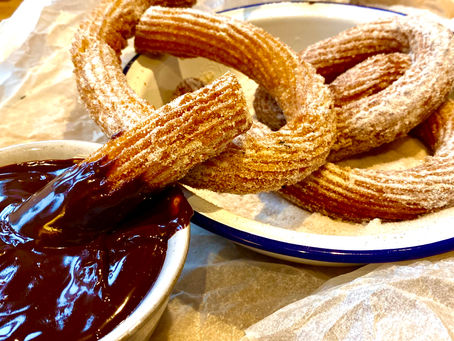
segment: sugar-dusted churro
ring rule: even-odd
[[[328,159],[332,161],[337,160],[366,151],[403,136],[425,119],[444,102],[452,87],[454,80],[454,44],[453,33],[446,27],[427,19],[411,16],[397,16],[392,18],[356,26],[310,46],[300,53],[301,59],[312,64],[328,83],[340,74],[367,58],[380,53],[390,53],[395,52],[408,53],[411,57],[411,63],[405,73],[389,86],[379,92],[348,103],[338,110],[336,115],[338,135]]]
[[[387,54],[379,54],[372,56],[336,77],[328,86],[333,96],[335,111],[341,111],[343,106],[352,102],[377,93],[390,85],[406,72],[411,63],[410,56],[402,53],[391,53]],[[279,130],[286,122],[281,109],[277,103],[273,98],[264,88],[259,86],[256,91],[253,103],[257,119],[268,126],[273,130]]]
[[[425,122],[417,127],[416,132],[434,152],[434,156],[428,157],[422,165],[411,169],[390,171],[386,170],[354,169],[337,165],[333,163],[328,163],[296,185],[282,187],[279,193],[298,206],[314,212],[320,212],[332,217],[353,221],[360,221],[378,218],[385,220],[401,220],[414,218],[422,214],[438,210],[453,205],[454,200],[449,199],[454,193],[454,184],[450,175],[454,169],[454,135],[452,114],[454,109],[453,101],[448,101]],[[337,77],[330,85],[335,101],[337,108],[380,91],[405,73],[410,65],[410,56],[393,53],[373,56],[353,67]],[[273,115],[269,111],[262,119],[266,120]]]
[[[426,158],[422,164],[413,168],[402,170],[390,170],[354,169],[329,163],[298,184],[281,188],[280,193],[286,198],[305,209],[322,213],[332,217],[353,221],[360,221],[378,218],[385,220],[403,220],[416,218],[420,215],[439,210],[454,205],[454,102],[450,99],[417,129],[429,147],[433,147],[434,155]]]
[[[300,62],[293,51],[277,39],[254,25],[220,15],[213,15],[189,9],[168,9],[161,7],[151,7],[143,16],[136,28],[135,46],[139,53],[154,52],[163,52],[181,56],[201,56],[234,67],[262,85],[276,98],[283,110],[288,123],[278,132],[271,132],[265,125],[255,122],[250,130],[238,138],[219,156],[195,167],[182,181],[190,186],[206,188],[217,191],[240,193],[256,192],[277,189],[286,184],[294,183],[302,179],[323,164],[330,149],[334,130],[331,96],[322,79],[309,64]]]
[[[77,243],[83,238],[90,240],[104,230],[102,226],[112,227],[111,221],[117,222],[141,201],[145,195],[152,193],[180,179],[195,165],[221,152],[238,135],[245,132],[252,124],[240,86],[233,74],[227,74],[204,88],[180,97],[160,108],[152,115],[139,122],[132,128],[119,134],[90,156],[55,179],[9,214],[7,221],[10,227],[12,239],[20,232],[24,239],[52,244],[53,239],[70,243]],[[80,206],[81,202],[87,207],[82,216],[79,209],[75,211],[71,207]]]
[[[106,135],[111,136],[122,130],[130,128],[139,120],[152,114],[154,107],[141,98],[129,87],[120,65],[120,52],[126,45],[126,40],[134,35],[136,25],[144,11],[151,5],[180,6],[192,6],[196,0],[103,0],[81,25],[76,34],[72,44],[71,53],[79,94],[93,120],[99,125]]]

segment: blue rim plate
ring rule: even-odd
[[[289,243],[264,237],[237,229],[214,220],[196,211],[194,216],[192,222],[204,228],[209,231],[231,240],[236,243],[241,244],[264,254],[278,258],[297,262],[313,264],[326,263],[325,265],[347,265],[371,263],[379,263],[399,261],[415,259],[427,257],[454,250],[454,238],[450,238],[432,243],[399,248],[362,250],[355,250],[315,247],[299,244]]]
[[[339,233],[339,226],[329,232],[318,233],[313,230],[294,230],[244,217],[239,214],[220,207],[207,192],[188,188],[188,199],[195,211],[193,222],[207,230],[261,253],[282,259],[297,262],[324,265],[343,265],[399,261],[425,257],[449,251],[454,249],[454,209],[446,210],[438,214],[428,215],[410,222],[380,224],[375,222],[366,226],[357,226],[347,234]],[[250,5],[221,11],[221,13],[241,20],[247,20],[279,37],[297,51],[310,44],[359,23],[402,14],[384,9],[347,4],[320,2],[272,2],[268,3]],[[197,77],[208,70],[211,77],[216,77],[229,69],[201,58],[182,60],[168,55],[152,60],[144,56],[136,56],[125,68],[129,84],[141,95],[158,107],[168,100],[169,94],[180,80],[190,76]],[[247,97],[250,101],[256,87],[249,90],[251,85],[244,75],[237,73]]]

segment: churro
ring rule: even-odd
[[[319,212],[332,217],[353,221],[363,221],[378,218],[385,220],[405,220],[412,219],[424,214],[452,206],[454,202],[454,103],[450,99],[417,129],[429,147],[433,148],[434,154],[426,158],[421,165],[406,170],[391,170],[353,169],[329,163],[297,185],[283,187],[279,193],[292,202],[310,211]]]
[[[75,244],[85,240],[91,240],[104,230],[102,226],[109,228],[122,218],[146,196],[159,190],[183,177],[193,166],[218,154],[238,135],[250,128],[251,120],[239,85],[232,74],[227,74],[211,84],[197,91],[181,96],[157,110],[151,115],[109,141],[93,154],[53,180],[10,213],[5,221],[10,231],[8,238],[26,242],[30,241],[52,245],[54,241]],[[72,206],[77,207],[75,202],[84,204],[86,208],[82,216],[79,210],[73,211]]]
[[[387,170],[353,169],[332,163],[328,163],[296,185],[283,187],[278,193],[298,206],[313,212],[319,212],[332,217],[352,221],[362,221],[377,218],[385,220],[403,220],[451,206],[454,202],[450,198],[454,190],[454,183],[449,175],[453,169],[454,150],[452,146],[454,141],[453,122],[452,116],[454,105],[452,101],[448,101],[425,122],[416,128],[417,135],[434,151],[434,156],[428,157],[422,165],[406,170]],[[337,77],[330,85],[337,108],[378,92],[390,85],[411,66],[409,55],[392,53],[373,56],[358,64]],[[265,112],[264,120],[268,120],[272,115],[272,111]]]
[[[81,25],[76,34],[72,44],[71,53],[79,94],[90,115],[107,136],[111,137],[120,131],[129,129],[140,119],[147,117],[153,113],[154,107],[141,98],[130,88],[122,71],[120,63],[120,53],[127,43],[127,39],[134,35],[136,25],[144,11],[152,4],[170,6],[192,6],[196,0],[102,0],[92,13]]]
[[[299,54],[301,59],[312,64],[328,83],[342,73],[363,60],[376,54],[397,52],[406,53],[411,56],[411,64],[404,74],[389,86],[377,93],[346,104],[336,114],[338,136],[327,160],[333,161],[364,152],[404,136],[413,128],[424,120],[443,103],[450,92],[454,81],[454,44],[453,33],[446,27],[427,19],[410,16],[398,16],[388,19],[359,25],[310,46]]]
[[[341,111],[343,106],[352,102],[377,93],[390,85],[406,72],[411,62],[409,55],[401,53],[390,53],[388,54],[378,54],[370,57],[341,74],[331,82],[328,86],[333,96],[335,111]],[[256,91],[253,103],[257,119],[268,126],[273,130],[279,130],[286,122],[281,109],[277,103],[273,98],[263,87],[259,86]]]
[[[273,132],[260,122],[254,122],[250,130],[233,141],[225,151],[215,158],[194,167],[182,181],[192,187],[205,188],[216,191],[236,193],[248,193],[279,189],[282,185],[295,183],[308,175],[324,163],[334,136],[334,124],[331,96],[321,77],[316,74],[314,68],[308,64],[300,61],[292,50],[283,43],[263,30],[249,23],[218,15],[213,15],[189,9],[168,9],[161,7],[151,7],[142,17],[136,28],[135,46],[138,53],[168,53],[179,56],[201,56],[235,68],[260,84],[277,99],[287,120],[287,124],[277,132]]]

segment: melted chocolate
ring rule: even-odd
[[[24,243],[29,242],[49,246],[75,245],[92,240],[99,234],[111,229],[113,225],[120,221],[145,198],[150,191],[140,177],[123,185],[118,190],[111,190],[111,186],[105,182],[113,164],[105,159],[94,162],[75,165],[59,175],[22,203],[10,204],[3,212],[2,222],[9,225],[8,243]]]
[[[90,165],[83,171],[65,173],[65,181],[56,177],[74,164],[75,160],[32,162],[0,168],[0,298],[0,339],[54,340],[58,339],[75,340],[98,339],[110,331],[135,309],[158,276],[165,257],[168,239],[178,230],[189,224],[192,210],[179,189],[173,186],[149,198],[143,194],[139,183],[130,184],[125,191],[108,198],[100,192],[89,197],[84,196],[84,181],[78,181],[103,170],[95,165]],[[46,187],[38,199],[30,195]],[[93,179],[102,179],[99,173]],[[36,207],[37,201],[44,207]]]

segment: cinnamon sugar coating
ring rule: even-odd
[[[71,49],[71,53],[75,76],[80,96],[90,115],[107,136],[111,137],[120,131],[129,129],[138,121],[152,114],[154,107],[138,96],[128,85],[120,64],[120,52],[126,45],[126,40],[134,35],[136,25],[143,12],[151,5],[180,6],[192,6],[196,0],[101,0],[99,4],[82,24],[76,33]]]
[[[342,111],[344,106],[367,97],[374,95],[385,89],[400,78],[411,67],[411,57],[407,54],[399,53],[394,53],[373,55],[350,69],[337,76],[335,80],[329,84],[329,89],[333,95],[335,106],[338,111]]]
[[[96,160],[104,160],[112,164],[106,183],[114,190],[140,176],[146,183],[150,190],[162,189],[165,185],[175,182],[185,175],[193,166],[214,156],[226,148],[229,143],[238,135],[248,130],[252,122],[248,112],[246,102],[240,86],[233,74],[227,73],[207,86],[197,91],[181,96],[158,109],[151,115],[139,122],[135,126],[112,139],[84,162],[92,162]]]
[[[341,111],[343,106],[352,102],[377,93],[390,85],[406,72],[411,63],[409,55],[401,53],[391,53],[387,54],[378,54],[370,57],[341,74],[331,82],[328,86],[333,96],[334,104],[336,112]],[[279,130],[286,122],[281,109],[274,99],[264,88],[259,86],[256,91],[253,103],[257,119],[261,122],[265,124],[273,130]]]
[[[434,156],[428,157],[422,165],[406,170],[385,170],[353,169],[328,163],[296,185],[282,187],[279,193],[295,204],[310,211],[319,212],[332,217],[352,221],[361,221],[379,218],[386,220],[403,220],[415,218],[420,215],[452,206],[454,202],[452,198],[454,187],[452,177],[454,154],[453,146],[454,134],[452,127],[454,104],[449,100],[424,123],[416,129],[427,144],[434,149]],[[415,109],[413,104],[405,108],[414,110],[401,118],[406,130],[412,126],[413,113],[419,115],[422,120],[424,110],[431,114],[433,106],[448,95],[454,83],[451,72],[445,68],[452,60],[452,36],[449,32],[447,41],[438,42],[430,33],[425,36],[426,40],[419,43],[419,48],[424,45],[431,46],[437,52],[441,44],[440,60],[435,61],[427,58],[436,58],[437,54],[424,55],[423,60],[427,68],[421,71],[421,75],[414,75],[417,56],[413,54],[392,53],[394,48],[387,51],[379,45],[380,52],[391,52],[387,54],[374,55],[337,76],[351,65],[343,62],[345,56],[333,62],[334,67],[329,67],[329,62],[317,64],[318,70],[331,79],[337,77],[330,85],[339,119],[345,121],[340,124],[342,138],[342,128],[368,119],[352,109],[361,107],[362,103],[374,103],[386,106],[398,113],[409,100],[414,100],[419,107]],[[314,60],[327,53],[323,42],[316,44],[300,55],[309,55]],[[404,82],[406,86],[394,94],[390,93],[407,78],[419,79],[413,90]],[[386,126],[385,120],[390,117],[385,115],[377,122]],[[403,97],[403,102],[393,102],[397,96]],[[373,139],[377,136],[371,133],[363,138]],[[366,48],[361,52],[368,55],[373,52]],[[331,154],[329,158],[341,157],[339,153]],[[426,71],[435,69],[438,73],[431,74]],[[401,128],[402,124],[396,122],[396,128]],[[319,54],[314,46],[321,49]],[[447,44],[443,51],[443,42]],[[347,52],[348,47],[342,46]]]
[[[366,151],[404,136],[413,128],[424,120],[445,101],[452,88],[454,81],[454,35],[448,28],[424,18],[409,16],[397,16],[390,19],[359,25],[343,32],[334,37],[317,43],[305,50],[301,57],[312,64],[325,75],[334,75],[345,70],[356,58],[376,53],[403,52],[411,55],[411,65],[401,77],[381,92],[346,105],[337,114],[337,138],[328,160],[337,160]]]
[[[336,115],[338,135],[328,159],[333,161],[364,152],[404,136],[413,128],[424,120],[443,103],[451,90],[454,80],[454,43],[453,34],[449,29],[427,19],[409,16],[397,16],[389,19],[359,25],[310,46],[299,54],[301,59],[311,63],[329,83],[339,75],[358,63],[376,54],[397,52],[406,53],[411,57],[411,64],[404,74],[392,84],[376,94],[352,101],[336,111]]]
[[[224,152],[208,161],[193,168],[182,181],[190,186],[209,189],[215,191],[237,193],[249,193],[279,189],[283,185],[298,182],[324,163],[331,147],[334,135],[334,124],[331,96],[321,77],[316,74],[314,68],[308,64],[300,61],[294,52],[286,45],[260,28],[246,22],[236,20],[220,15],[212,15],[189,9],[168,9],[160,7],[151,7],[142,17],[136,28],[135,46],[138,53],[157,52],[168,53],[179,56],[201,56],[235,68],[266,88],[278,101],[284,113],[288,123],[277,132],[273,132],[263,124],[255,121],[250,130],[233,141]]]
[[[441,108],[431,115],[428,120],[418,126],[414,131],[433,151],[434,155],[426,158],[423,164],[407,170],[387,170],[355,169],[328,163],[296,185],[283,187],[278,193],[298,206],[313,212],[319,212],[331,217],[351,221],[365,221],[376,218],[396,221],[416,218],[420,215],[446,208],[454,205],[454,179],[452,175],[454,170],[454,101],[448,100]],[[403,54],[376,55],[358,64],[336,78],[330,85],[334,95],[336,105],[342,106],[372,93],[373,94],[392,83],[397,78],[406,71],[410,64],[410,56]],[[385,67],[391,59],[393,67]]]
[[[109,137],[116,136],[85,161],[89,162],[100,160],[114,164],[105,183],[114,191],[139,176],[147,182],[150,190],[155,190],[179,179],[194,165],[218,154],[230,143],[233,138],[249,129],[251,122],[240,86],[235,76],[229,73],[220,78],[212,84],[196,92],[178,98],[158,110],[141,98],[130,88],[120,66],[120,53],[126,44],[126,40],[134,34],[136,25],[143,12],[152,4],[171,6],[191,6],[195,0],[103,0],[80,27],[75,36],[71,50],[73,64],[79,93],[91,116]]]
[[[385,220],[406,220],[415,218],[421,215],[454,206],[454,103],[451,99],[444,104],[433,114],[418,129],[428,145],[434,148],[434,155],[426,158],[422,164],[416,167],[404,170],[388,170],[354,169],[329,163],[297,185],[285,187],[280,190],[280,194],[294,203],[308,210],[319,212],[332,217],[353,221],[363,221],[378,218]]]

